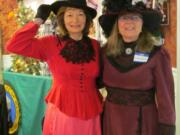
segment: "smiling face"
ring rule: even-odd
[[[139,36],[140,32],[141,34],[143,22],[142,18],[139,14],[135,13],[128,13],[120,16],[119,15],[118,22],[118,26],[119,32],[122,36],[124,41],[127,42],[132,42],[137,40]]]
[[[70,36],[82,36],[82,32],[84,29],[86,22],[86,16],[83,10],[81,9],[76,8],[72,8],[68,7],[69,8],[66,8],[64,15],[64,23],[67,30]]]

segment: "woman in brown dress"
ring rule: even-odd
[[[106,135],[175,135],[175,118],[174,85],[170,60],[167,50],[162,45],[158,45],[155,39],[154,33],[159,30],[161,19],[161,14],[152,9],[146,9],[144,2],[130,3],[133,1],[123,0],[119,1],[105,0],[104,4],[105,8],[105,12],[99,19],[100,24],[107,38],[106,44],[103,50],[103,60],[104,64],[103,81],[106,87],[108,94],[105,103],[105,107],[103,119],[103,134]]]

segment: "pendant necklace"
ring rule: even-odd
[[[132,48],[126,48],[125,50],[125,54],[130,55],[134,52],[133,51]]]

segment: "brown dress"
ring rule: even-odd
[[[143,63],[137,63],[133,62],[134,53],[130,55],[123,54],[115,58],[103,55],[104,68],[103,77],[103,81],[105,85],[108,92],[107,100],[105,101],[105,105],[103,119],[103,135],[175,135],[175,116],[174,89],[174,85],[171,66],[170,62],[170,58],[166,50],[162,47],[156,47],[152,52],[147,62]]]

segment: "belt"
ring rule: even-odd
[[[154,104],[155,102],[155,88],[153,88],[146,90],[125,89],[119,88],[106,87],[108,93],[107,98],[108,101],[116,104],[126,105],[135,106],[142,106],[150,104]]]

